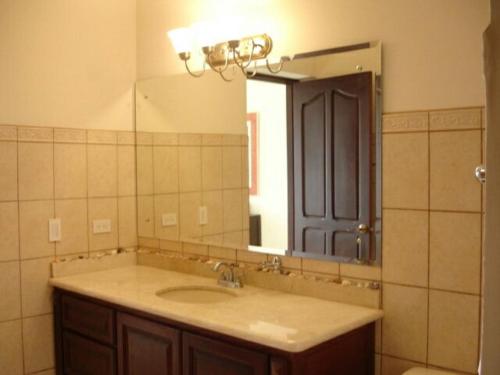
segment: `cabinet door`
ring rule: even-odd
[[[192,334],[183,333],[183,375],[268,375],[268,359],[267,355],[238,347]]]
[[[63,332],[64,372],[65,375],[115,375],[115,353],[113,349],[82,337],[67,331]]]
[[[118,366],[120,375],[180,375],[180,355],[179,351],[180,341],[180,335],[179,331],[163,325],[147,320],[135,317],[127,314],[119,313],[117,320],[118,342]]]

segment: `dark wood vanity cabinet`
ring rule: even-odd
[[[374,375],[374,324],[367,325],[300,353],[290,353],[181,323],[62,290],[56,289],[54,293],[54,317],[56,356],[56,370],[58,375]]]

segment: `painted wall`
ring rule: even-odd
[[[424,0],[420,1],[404,0],[362,0],[354,2],[349,0],[269,0],[247,1],[213,0],[138,0],[137,14],[138,18],[138,77],[143,78],[183,71],[184,67],[175,54],[165,34],[168,29],[189,25],[198,20],[218,16],[235,15],[256,15],[267,20],[266,30],[273,36],[280,53],[294,53],[321,49],[373,40],[381,40],[383,44],[384,62],[384,111],[389,112],[420,109],[429,109],[483,105],[485,100],[482,76],[481,43],[482,33],[489,22],[489,0]]]
[[[136,0],[88,0],[84,1],[68,0],[0,0],[0,124],[33,125],[60,127],[124,130],[133,130],[133,88],[136,75]]]
[[[268,248],[286,249],[288,245],[288,231],[287,227],[288,217],[287,164],[286,103],[286,86],[266,82],[249,80],[247,84],[247,112],[258,112],[258,194],[250,196],[250,214],[261,214],[262,246]]]

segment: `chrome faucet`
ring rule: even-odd
[[[273,256],[270,261],[268,261],[261,263],[260,268],[260,269],[264,271],[268,271],[270,270],[274,272],[275,273],[282,273],[282,262],[279,256]]]
[[[230,264],[221,261],[216,263],[213,268],[213,272],[220,272],[220,276],[218,280],[218,284],[225,287],[234,288],[242,288],[243,284],[239,276],[235,270],[237,268],[237,264],[232,263]],[[222,272],[219,271],[222,269]]]

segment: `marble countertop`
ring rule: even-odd
[[[173,272],[145,266],[132,266],[103,271],[56,278],[49,280],[52,286],[138,310],[249,341],[290,352],[300,352],[379,319],[384,315],[381,310],[372,309],[249,286],[239,289],[229,289],[238,295],[229,301],[217,303],[195,304],[169,301],[158,297],[156,293],[166,288],[190,286],[211,287],[217,286],[216,280],[183,273]]]

